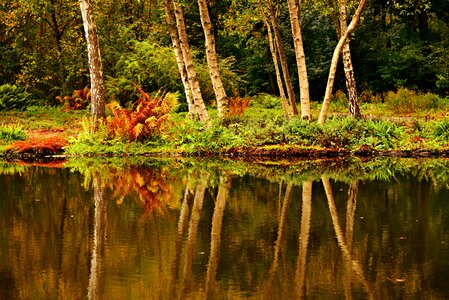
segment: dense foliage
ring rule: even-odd
[[[355,73],[359,91],[366,90],[383,97],[390,91],[403,87],[411,89],[430,91],[442,95],[449,94],[449,3],[445,0],[421,1],[390,1],[376,0],[368,2],[360,25],[351,43]],[[16,85],[30,93],[34,98],[44,100],[48,103],[55,103],[54,98],[59,95],[67,95],[88,85],[87,55],[78,3],[74,1],[15,0],[0,4],[0,84]],[[109,0],[94,6],[97,25],[100,35],[109,99],[116,100],[123,104],[137,100],[130,83],[135,82],[150,92],[164,89],[173,93],[182,89],[165,23],[162,3],[151,1],[137,1]],[[255,0],[233,1],[211,1],[211,16],[216,35],[218,52],[221,56],[222,75],[228,94],[236,96],[250,96],[263,92],[277,94],[273,64],[269,52],[266,31]],[[304,3],[302,11],[303,36],[308,67],[312,99],[319,101],[324,92],[332,50],[337,41],[330,8],[324,9],[318,0]],[[206,100],[211,102],[213,94],[205,60],[203,35],[196,1],[182,1],[190,40],[199,72],[200,82]],[[279,20],[293,81],[298,92],[293,45],[286,2],[279,4]],[[341,70],[337,77],[337,89],[344,89],[344,80]]]

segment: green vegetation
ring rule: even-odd
[[[0,111],[17,110],[25,110],[29,106],[31,106],[34,102],[30,94],[24,91],[16,85],[5,84],[0,86]]]
[[[383,103],[363,103],[361,107],[367,118],[358,120],[348,116],[344,105],[335,100],[331,108],[332,115],[324,125],[295,118],[288,119],[283,116],[279,98],[264,94],[252,98],[249,107],[241,114],[221,119],[215,117],[216,110],[210,110],[212,122],[207,125],[188,118],[187,113],[172,111],[177,107],[176,95],[169,94],[151,97],[147,94],[130,109],[121,108],[117,103],[109,106],[107,121],[95,133],[91,132],[87,111],[65,111],[61,108],[30,108],[23,112],[4,112],[2,118],[6,121],[0,130],[1,139],[4,151],[14,140],[41,135],[56,134],[66,138],[70,144],[64,151],[71,156],[82,156],[105,155],[112,156],[159,155],[211,155],[222,154],[243,155],[247,154],[294,155],[324,151],[330,149],[344,153],[364,150],[369,153],[376,151],[386,151],[445,152],[449,146],[449,121],[447,115],[448,99],[431,94],[419,94],[406,90],[400,90],[396,93],[390,93]],[[407,111],[411,102],[420,103],[427,101],[428,105],[414,105],[414,112],[398,115],[396,111]],[[408,101],[399,101],[392,104],[394,99],[403,99],[405,95],[411,95]],[[314,103],[312,115],[317,116],[320,108]],[[428,99],[435,99],[430,106]]]

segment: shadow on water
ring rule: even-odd
[[[356,299],[403,298],[449,298],[449,216],[448,190],[449,160],[386,159],[364,162],[358,160],[247,162],[233,160],[215,161],[174,159],[134,161],[118,160],[74,160],[50,166],[0,163],[0,298],[5,299],[76,299],[195,298],[210,299],[233,298],[282,299],[315,298]]]

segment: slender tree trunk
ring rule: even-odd
[[[280,31],[276,15],[274,6],[271,0],[265,0],[269,11],[270,16],[270,20],[274,29],[275,39],[278,51],[282,69],[284,80],[286,87],[288,96],[289,104],[289,115],[298,116],[298,112],[296,104],[296,100],[294,92],[289,71],[285,54],[285,52],[280,33]]]
[[[345,42],[343,46],[342,53],[342,57],[344,68],[345,79],[348,93],[349,111],[351,116],[356,118],[360,118],[362,117],[358,103],[358,100],[356,84],[352,62],[350,50],[350,42],[348,37]],[[347,21],[346,4],[346,0],[340,0],[340,30],[337,29],[337,35],[339,31],[340,32],[339,36],[347,31]]]
[[[171,0],[174,8],[176,21],[179,37],[181,49],[190,85],[192,92],[193,102],[195,106],[195,111],[200,121],[205,122],[207,125],[209,122],[209,116],[204,103],[201,92],[195,69],[193,63],[193,59],[191,55],[183,14],[181,6],[175,0]]]
[[[177,62],[178,70],[180,74],[184,89],[188,106],[189,116],[191,118],[198,114],[192,98],[192,90],[189,82],[186,68],[182,52],[180,45],[179,35],[177,30],[173,4],[171,0],[167,0],[164,2],[164,6],[166,14],[166,20],[171,38],[176,60]]]
[[[261,0],[258,0],[258,6],[263,19],[264,24],[267,30],[269,45],[270,51],[272,58],[275,70],[277,84],[282,105],[284,116],[288,116],[288,104],[286,98],[285,92],[278,61],[278,51],[274,40],[270,23],[267,18],[264,12]]]
[[[330,102],[335,76],[338,60],[342,49],[345,42],[349,35],[356,27],[360,19],[361,14],[365,5],[366,0],[361,0],[358,7],[356,12],[353,17],[351,22],[348,27],[347,32],[343,33],[334,51],[331,63],[325,94],[321,111],[319,116],[318,123],[322,125],[324,124],[326,119]]]
[[[302,31],[299,16],[300,18],[300,7],[296,4],[296,0],[287,0],[288,4],[294,44],[298,73],[300,89],[301,114],[301,118],[307,120],[311,119],[310,105],[309,86],[308,79],[305,56],[302,38]]]
[[[91,1],[89,0],[80,0],[80,5],[85,33],[87,43],[91,85],[91,110],[92,126],[94,131],[98,129],[98,125],[105,117],[105,93],[104,84],[103,69],[100,49]]]
[[[229,100],[224,89],[220,74],[218,63],[218,56],[216,51],[216,47],[215,38],[212,28],[212,23],[210,19],[209,11],[208,7],[207,0],[198,0],[198,3],[201,21],[205,36],[206,55],[207,59],[210,76],[216,99],[217,103],[218,113],[218,117],[224,117],[228,115],[229,111]]]

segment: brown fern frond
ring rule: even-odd
[[[149,101],[151,100],[151,97],[145,92],[144,92],[142,88],[135,83],[132,83],[133,86],[141,93],[142,97]]]

